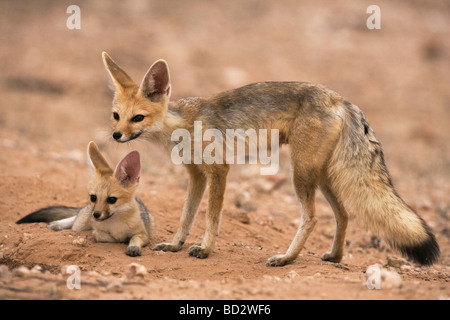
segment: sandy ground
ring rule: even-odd
[[[450,295],[450,226],[449,222],[450,166],[449,130],[450,108],[450,5],[445,1],[378,1],[381,11],[381,30],[367,30],[367,1],[263,1],[154,1],[76,1],[81,9],[81,30],[69,30],[66,26],[68,1],[0,1],[0,193],[0,299],[448,299]],[[176,231],[187,184],[187,176],[182,167],[173,165],[157,146],[144,141],[119,146],[110,137],[109,117],[112,93],[101,59],[102,50],[108,51],[138,83],[152,62],[159,58],[167,59],[171,69],[173,98],[207,95],[257,81],[276,80],[294,80],[321,83],[340,93],[348,100],[361,107],[383,145],[387,164],[398,192],[427,222],[434,231],[442,251],[441,260],[433,267],[420,267],[400,258],[398,254],[352,219],[349,224],[344,258],[340,264],[324,262],[319,257],[331,247],[335,224],[332,210],[318,191],[316,202],[318,224],[295,263],[279,268],[266,267],[266,259],[287,249],[298,227],[300,209],[292,189],[287,151],[282,147],[280,172],[273,176],[260,176],[258,166],[235,166],[229,176],[221,228],[214,251],[208,259],[200,260],[188,256],[187,247],[201,241],[205,226],[206,196],[203,201],[186,244],[179,253],[154,252],[152,246],[171,239]],[[126,244],[95,243],[90,232],[50,231],[44,224],[16,225],[15,221],[32,211],[45,206],[60,204],[82,207],[88,201],[86,187],[89,177],[84,148],[91,139],[97,142],[112,164],[132,149],[141,150],[143,169],[138,194],[155,217],[156,227],[151,245],[145,248],[141,257],[132,258],[125,255]],[[381,280],[381,290],[368,290],[365,271],[377,262],[389,274]],[[81,289],[68,289],[66,268],[69,264],[80,267]],[[237,199],[249,193],[249,206],[240,206]],[[146,270],[137,272],[132,263],[142,265]]]

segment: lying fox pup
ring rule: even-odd
[[[110,167],[95,143],[91,141],[88,145],[88,157],[92,170],[92,178],[88,186],[90,197],[90,203],[82,208],[77,208],[62,206],[53,206],[40,209],[20,219],[16,224],[39,222],[48,222],[47,228],[57,231],[72,228],[73,231],[80,231],[93,230],[93,235],[96,242],[130,242],[125,253],[129,256],[140,256],[142,252],[142,247],[148,244],[154,224],[153,218],[142,202],[135,195],[140,175],[140,157],[137,151],[131,152],[121,160],[114,171]]]

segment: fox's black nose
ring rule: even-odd
[[[113,137],[115,140],[119,140],[122,136],[123,135],[119,132],[115,132],[113,133]]]
[[[97,219],[101,216],[101,213],[99,211],[95,211],[93,214],[93,217]]]

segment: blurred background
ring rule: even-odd
[[[173,166],[168,158],[160,154],[159,148],[138,142],[120,146],[111,140],[109,122],[112,95],[110,81],[102,63],[101,52],[106,50],[138,83],[155,59],[163,58],[169,63],[172,82],[172,99],[188,96],[204,96],[258,81],[291,80],[320,83],[337,92],[362,109],[382,144],[395,185],[408,200],[417,206],[437,210],[446,217],[449,204],[450,150],[450,1],[428,0],[376,1],[381,10],[381,30],[369,30],[365,24],[370,15],[366,11],[373,1],[230,0],[226,1],[133,0],[123,1],[22,1],[2,0],[0,5],[0,160],[4,165],[2,174],[26,174],[44,177],[62,161],[73,162],[75,166],[85,167],[85,149],[89,139],[98,142],[114,161],[133,148],[146,148],[144,159],[146,171],[155,175],[183,172],[182,168]],[[72,14],[66,12],[68,6],[73,4],[80,6],[81,29],[69,30],[65,24]],[[61,164],[58,179],[68,173]],[[288,176],[288,163],[283,163],[282,168]]]

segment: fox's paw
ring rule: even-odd
[[[342,258],[342,256],[331,255],[333,254],[330,252],[326,252],[328,253],[324,253],[321,258],[324,261],[328,261],[337,263],[341,262]]]
[[[204,248],[202,248],[200,244],[193,244],[188,250],[189,255],[197,258],[202,259],[206,258],[209,256],[210,250],[208,250]]]
[[[180,242],[176,245],[174,245],[170,243],[161,243],[157,245],[152,249],[155,251],[165,251],[176,252],[180,250],[183,244],[183,242]]]
[[[266,264],[267,266],[276,267],[283,266],[293,261],[285,256],[287,255],[275,255],[268,259],[267,263]]]
[[[126,251],[126,255],[133,257],[137,256],[141,256],[142,252],[141,248],[137,246],[128,246]]]

